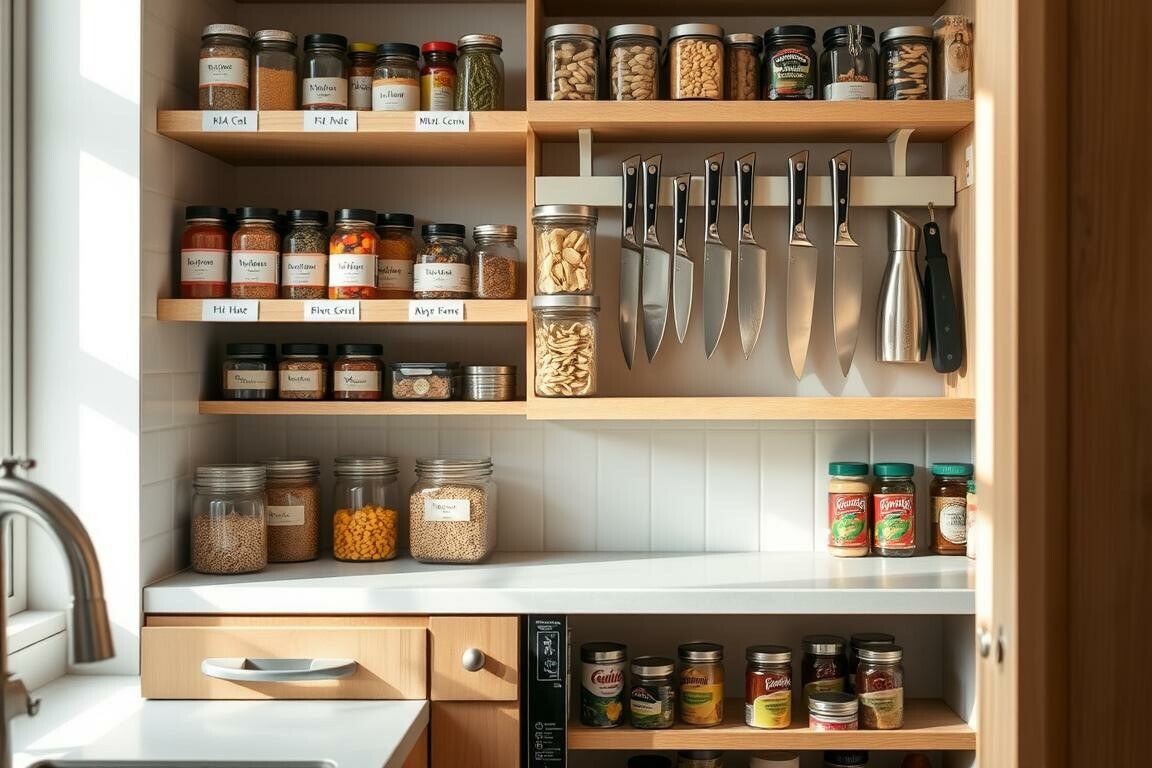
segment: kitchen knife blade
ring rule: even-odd
[[[960,368],[964,354],[964,330],[959,320],[959,315],[947,258],[942,248],[940,226],[934,220],[924,225],[925,254],[924,293],[927,303],[928,328],[932,349],[932,359],[935,370],[941,373],[952,373]]]
[[[802,378],[809,345],[814,306],[817,274],[817,251],[808,238],[805,228],[806,194],[809,152],[805,150],[795,154],[789,158],[788,190],[790,211],[787,285],[786,331],[790,360],[797,379]]]
[[[707,158],[705,162],[705,226],[703,296],[703,313],[705,348],[706,355],[709,359],[716,349],[723,330],[728,309],[731,275],[732,252],[719,238],[718,223],[722,170],[725,154],[719,153]]]
[[[694,274],[694,265],[688,254],[685,240],[686,222],[691,185],[691,175],[686,173],[676,177],[674,183],[674,201],[673,212],[675,224],[673,284],[673,305],[676,330],[678,341],[682,344],[685,338],[691,312]]]
[[[850,235],[849,222],[852,151],[846,150],[830,159],[830,171],[834,208],[833,322],[837,354],[843,375],[849,374],[857,343],[862,297],[863,267],[862,256],[859,246]]]
[[[767,252],[756,243],[752,228],[753,192],[755,173],[756,153],[752,152],[734,162],[737,179],[739,222],[738,267],[738,314],[742,347],[746,358],[750,356],[756,345],[763,321],[766,297],[767,271]]]
[[[642,250],[635,233],[637,195],[639,187],[640,155],[635,155],[622,163],[622,209],[621,257],[619,285],[619,330],[622,349],[628,369],[632,368],[635,353],[639,310]]]
[[[649,361],[653,360],[660,346],[664,332],[668,313],[671,278],[671,256],[659,243],[657,227],[658,198],[662,155],[655,155],[642,162],[643,188],[643,215],[644,229],[641,292],[644,336],[647,356]]]

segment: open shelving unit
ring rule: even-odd
[[[526,405],[524,401],[334,401],[319,401],[289,400],[267,401],[207,400],[199,403],[199,412],[204,415],[357,416],[464,416],[522,416],[526,414]]]
[[[527,305],[524,300],[465,300],[463,324],[488,325],[511,324],[522,324],[526,322],[528,312]],[[360,323],[401,324],[409,323],[409,300],[362,300],[360,304]],[[305,301],[284,299],[259,300],[259,323],[281,323],[304,322]],[[202,322],[204,299],[158,299],[157,316],[160,321],[181,322]]]

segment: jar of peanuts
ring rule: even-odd
[[[544,99],[549,101],[570,100],[598,100],[599,73],[600,35],[598,28],[587,24],[569,23],[549,26],[544,33]]]
[[[535,363],[535,393],[542,397],[578,397],[595,395],[597,387],[597,313],[600,307],[599,298],[594,296],[537,296],[533,298]]]
[[[335,227],[329,241],[328,299],[372,299],[377,297],[377,257],[378,237],[375,227],[377,215],[373,210],[348,208],[337,210]]]
[[[335,458],[334,467],[335,476],[333,530],[333,555],[336,560],[359,562],[389,560],[395,558],[398,550],[399,528],[398,462],[396,458],[381,456],[344,456]]]
[[[724,96],[724,30],[717,25],[702,23],[679,24],[670,29],[668,51],[669,97],[673,100],[722,100]]]

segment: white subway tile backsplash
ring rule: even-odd
[[[685,430],[680,422],[680,430],[672,431],[655,430],[652,434],[651,507],[652,511],[651,550],[656,551],[703,551],[705,547],[705,436],[702,430]]]
[[[947,429],[929,429],[927,436],[926,460],[929,465],[935,462],[972,462],[972,434],[970,430]]]
[[[543,481],[544,459],[544,431],[498,429],[491,432],[491,454],[498,491],[498,549],[513,551],[541,551],[544,547],[544,485]]]
[[[784,430],[761,432],[760,518],[760,549],[771,551],[806,551],[812,549],[813,531],[814,488],[811,484],[802,480],[817,473],[815,462],[815,439],[812,431]]]
[[[141,486],[140,513],[140,539],[147,539],[162,533],[170,532],[176,525],[173,510],[173,481],[160,481]]]
[[[597,547],[597,441],[595,433],[580,430],[567,423],[556,422],[544,424],[544,549],[552,551],[595,551]]]
[[[141,427],[144,432],[172,426],[174,405],[173,400],[173,377],[169,374],[157,374],[143,374],[141,386]]]
[[[490,457],[492,451],[491,432],[487,429],[446,428],[442,426],[439,432],[439,456],[447,458],[481,458]]]
[[[759,548],[761,522],[760,503],[760,430],[736,431],[709,430],[706,434],[706,536],[705,547],[707,551],[755,551]]]
[[[648,430],[640,431],[633,426],[630,431],[604,431],[599,434],[597,446],[596,547],[597,551],[645,551],[651,548],[651,434]]]
[[[916,503],[917,507],[916,534],[917,547],[922,550],[928,547],[930,540],[930,530],[927,491],[931,476],[926,467],[926,433],[925,429],[915,430],[903,430],[892,428],[871,433],[873,463],[882,462],[909,462],[915,467]]]
[[[169,575],[175,570],[173,542],[175,535],[173,531],[167,531],[142,541],[140,558],[141,562],[140,576],[142,585],[147,585]]]

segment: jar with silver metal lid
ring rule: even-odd
[[[625,669],[627,661],[627,646],[612,642],[593,642],[583,644],[580,649],[581,669],[581,695],[580,720],[583,725],[596,728],[612,728],[622,724],[624,717],[624,695]]]
[[[933,98],[934,65],[933,48],[933,30],[925,26],[901,26],[888,29],[881,36],[881,75],[884,100],[929,100]]]
[[[517,294],[520,254],[516,244],[518,229],[513,225],[476,225],[473,230],[473,238],[476,247],[472,254],[471,285],[474,298],[483,299],[514,299]]]
[[[760,100],[760,56],[763,46],[760,35],[752,33],[734,33],[724,37],[726,66],[725,77],[725,99],[737,101]]]
[[[358,562],[390,560],[396,556],[400,537],[398,462],[397,458],[384,456],[340,456],[334,461],[333,554],[337,560]]]
[[[859,650],[864,647],[880,645],[886,645],[895,643],[895,636],[888,633],[872,633],[855,633],[851,635],[847,651],[848,663],[846,681],[846,691],[855,693],[855,677],[859,664]]]
[[[534,384],[536,395],[543,397],[580,397],[596,395],[598,378],[598,314],[600,307],[599,296],[535,296],[532,301],[534,321],[535,380]]]
[[[598,208],[580,205],[554,204],[537,206],[533,210],[533,221],[536,243],[535,293],[540,294],[591,294],[593,290],[593,260]]]
[[[514,400],[516,393],[516,367],[511,365],[472,365],[464,367],[464,388],[463,399],[474,401],[503,401]]]
[[[249,64],[251,37],[248,28],[232,24],[210,24],[204,28],[199,58],[198,109],[203,110],[245,110],[249,108]]]
[[[545,70],[543,98],[550,101],[565,100],[594,100],[598,99],[600,34],[595,26],[584,24],[558,24],[546,28],[544,34],[544,60]]]
[[[894,644],[863,646],[858,651],[858,666],[856,672],[856,691],[860,704],[860,724],[863,729],[874,730],[892,730],[902,728],[904,716],[904,688],[903,648]]]
[[[258,110],[293,110],[297,109],[298,83],[297,36],[287,30],[266,29],[257,31],[254,36],[254,49],[252,58],[255,72],[252,78],[251,108]]]
[[[262,459],[266,472],[266,509],[268,562],[299,562],[317,559],[319,553],[319,517],[320,509],[319,460],[311,458],[277,458]]]
[[[655,100],[659,98],[661,32],[657,27],[646,24],[624,24],[610,27],[607,32],[608,58],[608,75],[610,98],[617,101],[640,101]]]
[[[675,25],[669,32],[668,59],[669,77],[669,97],[673,100],[720,100],[724,98],[724,31],[719,25],[699,23]]]
[[[489,458],[470,459],[418,459],[415,466],[416,478],[409,496],[411,554],[418,561],[430,563],[477,563],[487,559],[496,546],[497,487],[492,478],[492,464]]]
[[[804,653],[801,663],[802,693],[805,703],[814,692],[842,692],[846,689],[847,661],[845,652],[846,640],[842,636],[817,634],[803,637],[802,642]]]
[[[267,563],[266,504],[265,490],[266,470],[262,464],[224,464],[197,467],[193,482],[194,492],[192,504],[191,541],[191,564],[194,571],[207,574],[239,574],[263,570]]]
[[[858,730],[858,714],[859,704],[856,695],[840,691],[819,691],[811,694],[808,699],[809,719],[809,729],[820,731],[835,731]]]
[[[756,728],[779,729],[790,727],[792,711],[792,650],[786,646],[758,645],[746,649],[745,702],[745,724]]]
[[[457,83],[454,97],[456,110],[475,111],[496,111],[504,109],[504,94],[505,72],[502,57],[502,38],[493,34],[468,34],[458,40]]]
[[[674,724],[676,690],[675,685],[675,661],[670,658],[652,656],[636,657],[631,661],[631,679],[629,697],[629,714],[632,727],[642,729],[662,729],[671,728]]]
[[[716,726],[724,720],[724,668],[723,664],[724,650],[722,645],[705,642],[695,642],[679,645],[678,650],[680,665],[680,717],[685,724],[697,726]]]

